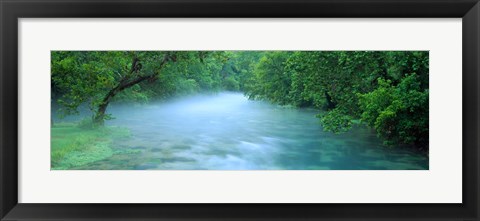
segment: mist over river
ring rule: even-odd
[[[241,93],[224,93],[201,95],[164,102],[145,105],[111,105],[108,110],[115,119],[107,121],[107,125],[124,127],[130,129],[131,137],[114,140],[113,148],[121,151],[106,159],[85,165],[75,169],[102,169],[207,170],[339,170],[428,169],[428,157],[407,147],[385,147],[370,128],[363,126],[357,126],[347,133],[339,134],[324,132],[316,115],[318,111],[311,109],[300,109],[283,107],[266,102],[249,100]]]

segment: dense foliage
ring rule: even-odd
[[[301,107],[314,107],[325,111],[318,116],[325,130],[336,132],[344,132],[351,128],[354,123],[364,122],[375,129],[380,137],[384,139],[386,144],[408,144],[415,145],[420,148],[428,148],[428,89],[429,57],[428,52],[385,52],[363,51],[341,51],[303,52],[268,52],[259,60],[245,87],[246,94],[252,99],[264,99],[281,104],[289,104]]]
[[[405,144],[414,145],[420,148],[428,148],[428,92],[429,52],[353,51],[220,51],[213,52],[201,51],[166,52],[87,51],[52,51],[52,101],[59,104],[61,113],[65,115],[77,113],[80,106],[85,104],[91,111],[93,120],[99,124],[110,117],[106,112],[109,102],[148,102],[152,100],[162,100],[197,93],[206,93],[226,90],[243,92],[251,99],[260,99],[283,105],[320,109],[319,120],[325,130],[337,133],[347,131],[355,124],[364,123],[373,128],[386,144]]]
[[[65,115],[78,113],[79,106],[86,105],[92,112],[94,121],[99,124],[111,117],[105,113],[110,101],[132,101],[147,102],[151,99],[162,99],[204,91],[216,91],[221,89],[223,80],[220,75],[220,71],[227,60],[224,52],[138,52],[110,51],[106,52],[94,51],[83,52],[77,51],[58,51],[52,53],[52,98],[61,106],[60,111]]]

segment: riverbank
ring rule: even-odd
[[[112,126],[96,128],[83,128],[77,123],[56,123],[51,129],[51,170],[63,170],[81,166],[111,157],[114,153],[112,146],[115,139],[125,138],[130,136],[129,130],[125,128]]]

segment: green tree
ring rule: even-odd
[[[361,119],[377,130],[377,134],[389,144],[414,144],[422,148],[428,147],[428,52],[415,51],[297,51],[295,52],[268,52],[258,61],[244,88],[248,96],[253,99],[262,99],[281,104],[290,104],[299,107],[315,107],[323,112],[317,116],[325,130],[338,133],[347,131]],[[372,112],[371,108],[378,112]]]
[[[378,79],[379,87],[373,91],[365,94],[359,94],[360,100],[360,107],[363,112],[361,118],[371,126],[375,128],[379,136],[383,138],[387,144],[393,144],[400,143],[416,145],[422,149],[428,146],[429,111],[428,98],[429,96],[428,89],[422,89],[418,75],[414,73],[404,77],[398,85],[393,86],[390,80]]]
[[[105,119],[109,119],[110,116],[106,114],[107,107],[116,96],[123,91],[131,88],[144,82],[153,82],[157,80],[165,68],[173,65],[178,59],[199,59],[198,55],[194,58],[190,52],[127,52],[123,51],[103,52],[98,51],[88,52],[79,51],[77,52],[68,52],[58,51],[52,53],[52,81],[54,85],[62,90],[63,94],[58,102],[62,107],[63,112],[66,114],[78,113],[78,107],[85,102],[93,113],[93,120],[97,125],[102,125]]]
[[[287,69],[285,63],[292,52],[267,52],[257,63],[250,79],[247,80],[246,89],[246,94],[253,99],[266,99],[281,104],[288,104],[289,102],[288,96],[291,85],[291,76]]]

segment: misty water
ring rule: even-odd
[[[115,141],[112,147],[126,154],[116,154],[109,158],[83,166],[76,169],[134,169],[143,170],[147,169],[162,170],[324,170],[333,169],[337,170],[420,169],[428,169],[428,156],[407,147],[385,147],[370,128],[363,126],[357,126],[347,133],[339,134],[324,132],[316,115],[318,110],[289,108],[262,101],[254,101],[247,99],[242,93],[220,93],[209,95],[201,95],[160,103],[144,105],[112,105],[108,111],[116,118],[108,121],[106,125],[114,125],[128,128],[131,133],[130,137]]]

